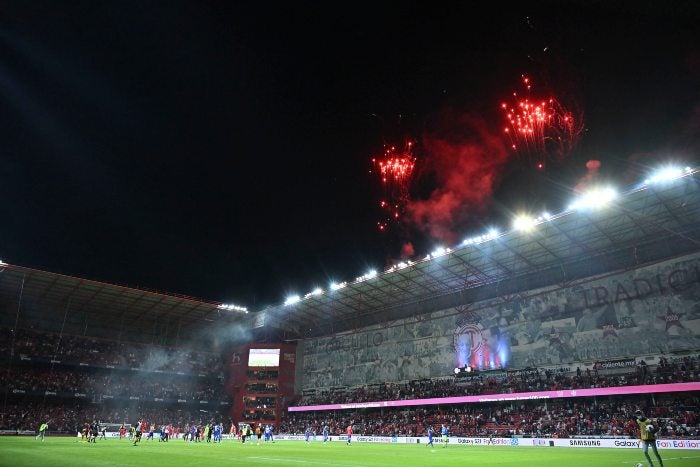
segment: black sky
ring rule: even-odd
[[[695,2],[531,2],[516,8],[509,2],[324,2],[186,2],[172,1],[0,2],[0,258],[10,263],[94,279],[241,304],[253,309],[281,302],[288,293],[303,294],[332,280],[350,280],[396,256],[399,245],[376,231],[377,181],[369,175],[371,154],[381,151],[382,144],[435,131],[447,114],[477,115],[498,131],[503,125],[497,106],[514,89],[525,72],[585,115],[585,129],[575,150],[540,173],[516,158],[502,169],[494,195],[481,211],[462,226],[465,234],[504,220],[515,207],[562,209],[588,158],[602,161],[601,177],[620,182],[664,160],[695,161],[700,137],[700,9]],[[429,252],[437,242],[414,231],[417,254]]]

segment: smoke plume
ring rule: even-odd
[[[509,155],[502,136],[491,132],[483,120],[469,116],[446,115],[437,130],[423,137],[423,145],[434,175],[436,186],[427,199],[413,200],[407,206],[408,215],[412,223],[429,234],[432,238],[453,244],[457,241],[457,228],[464,228],[470,216],[483,211],[492,194]]]

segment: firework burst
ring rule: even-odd
[[[372,158],[372,163],[374,167],[374,171],[381,181],[383,191],[379,206],[383,217],[377,222],[378,230],[383,231],[388,229],[390,224],[400,222],[409,199],[409,190],[415,166],[416,160],[413,154],[413,143],[408,141],[402,151],[393,146],[387,147],[382,156]]]
[[[529,78],[524,76],[522,80],[525,97],[521,97],[517,92],[513,92],[513,101],[509,103],[502,103],[501,108],[507,121],[504,131],[508,137],[512,149],[532,163],[539,169],[543,168],[548,159],[561,159],[566,156],[576,143],[582,129],[582,122],[563,106],[553,97],[543,99],[531,96],[531,82]]]

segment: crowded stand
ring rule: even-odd
[[[176,349],[19,329],[15,331],[4,327],[0,332],[0,361],[4,362],[3,384],[0,388],[4,401],[0,415],[0,430],[20,432],[24,430],[35,430],[39,423],[50,419],[50,432],[73,433],[87,423],[130,424],[141,418],[162,426],[184,427],[222,419],[230,406],[230,398],[224,390],[223,360],[219,354],[183,348]]]
[[[87,423],[131,424],[138,420],[147,420],[149,424],[171,427],[173,434],[188,431],[194,426],[223,422],[228,430],[237,423],[228,416],[224,386],[222,357],[206,352],[108,341],[23,330],[1,329],[0,352],[8,368],[4,385],[5,401],[0,418],[0,430],[11,431],[35,430],[43,421],[50,420],[51,432],[76,433]],[[248,369],[247,391],[259,396],[245,400],[240,422],[255,424],[283,414],[278,433],[302,434],[309,428],[318,434],[326,424],[334,434],[341,434],[350,423],[362,435],[423,436],[429,426],[450,425],[450,434],[465,436],[496,436],[569,437],[580,436],[625,437],[634,436],[635,425],[631,415],[640,408],[663,422],[659,436],[682,438],[700,438],[700,396],[697,392],[630,396],[613,396],[489,403],[429,405],[398,408],[295,412],[288,413],[275,400],[276,384],[262,380],[278,378],[277,370]],[[477,372],[466,377],[450,377],[360,386],[306,390],[295,406],[438,398],[455,396],[518,393],[700,381],[700,358],[694,355],[676,356],[661,356],[650,366],[641,358],[635,366],[607,369],[597,364],[563,368],[533,368]],[[207,410],[173,402],[200,402],[210,400],[218,401]]]
[[[0,331],[0,358],[7,358],[12,355],[16,358],[27,358],[59,362],[65,364],[75,363],[98,367],[140,369],[144,371],[163,371],[198,374],[223,374],[223,362],[220,355],[215,353],[181,348],[175,349],[135,343],[122,342],[20,329],[14,330],[3,327]]]
[[[187,426],[223,420],[229,427],[233,423],[225,414],[218,411],[203,412],[199,410],[195,410],[138,406],[129,408],[90,404],[51,405],[40,402],[25,402],[18,404],[7,404],[0,416],[0,431],[22,432],[28,430],[34,431],[44,421],[49,420],[50,432],[55,433],[74,434],[80,431],[84,424],[96,421],[101,425],[107,424],[114,425],[130,425],[139,420],[144,420],[148,423],[160,426],[169,425],[178,428],[180,432]]]
[[[189,377],[177,375],[159,375],[158,379],[152,379],[148,373],[137,378],[124,372],[94,373],[78,373],[61,368],[43,369],[21,366],[10,371],[7,383],[2,387],[9,392],[16,394],[34,394],[45,395],[45,390],[54,395],[65,395],[72,396],[77,393],[91,400],[98,400],[106,396],[110,398],[128,398],[132,397],[171,400],[218,400],[224,398],[222,379],[198,377],[194,380]]]
[[[282,421],[280,432],[302,434],[308,428],[318,434],[325,424],[337,435],[350,423],[362,434],[386,436],[423,436],[428,427],[448,424],[453,435],[486,437],[491,436],[569,437],[580,436],[611,437],[633,437],[636,429],[632,415],[638,408],[663,421],[660,437],[700,438],[700,393],[684,393],[626,396],[613,396],[481,404],[452,404],[373,409],[291,412]],[[465,378],[450,378],[308,391],[295,405],[349,404],[374,401],[424,399],[469,395],[516,393],[570,389],[611,387],[700,381],[700,359],[696,356],[660,357],[657,365],[651,366],[641,359],[635,367],[613,371],[598,371],[598,364],[583,370],[578,366],[574,372],[550,369],[531,369],[503,372],[485,372]]]
[[[579,368],[571,374],[562,369],[528,369],[516,371],[496,372],[485,372],[466,378],[449,377],[449,378],[369,385],[352,388],[340,388],[312,390],[303,395],[296,405],[300,406],[378,401],[385,400],[404,400],[472,395],[480,395],[593,388],[700,381],[700,359],[696,356],[684,356],[682,357],[661,357],[658,365],[651,369],[642,359],[638,365],[628,370],[610,372],[598,370],[594,364],[592,371],[589,367],[584,371]]]
[[[449,425],[452,435],[484,437],[492,436],[505,437],[519,436],[567,438],[577,436],[612,437],[634,437],[636,426],[632,416],[636,409],[646,410],[656,419],[663,421],[659,435],[663,437],[696,438],[700,437],[700,421],[697,414],[700,407],[700,394],[694,393],[681,395],[659,395],[653,399],[636,396],[611,396],[599,398],[567,399],[545,401],[520,401],[516,403],[462,404],[438,406],[419,406],[407,408],[392,408],[333,411],[293,412],[281,423],[280,432],[286,433],[303,434],[308,426],[314,433],[320,433],[324,425],[329,426],[333,434],[341,434],[348,424],[355,426],[357,434],[384,436],[424,436],[429,426]]]

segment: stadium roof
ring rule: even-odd
[[[568,284],[572,281],[603,273],[633,268],[700,250],[700,195],[696,170],[686,169],[681,176],[669,180],[657,179],[630,190],[604,206],[587,209],[581,206],[533,221],[528,231],[514,231],[482,238],[427,259],[402,266],[391,271],[365,277],[336,290],[312,293],[293,303],[269,307],[257,314],[256,325],[277,329],[279,339],[291,340],[330,335],[353,330],[398,319],[554,284]]]
[[[9,326],[30,327],[44,331],[63,332],[70,334],[163,344],[174,345],[189,338],[196,332],[213,325],[241,322],[245,314],[220,309],[224,304],[205,301],[190,297],[105,283],[3,263],[0,263],[0,307],[3,311],[2,323]]]

